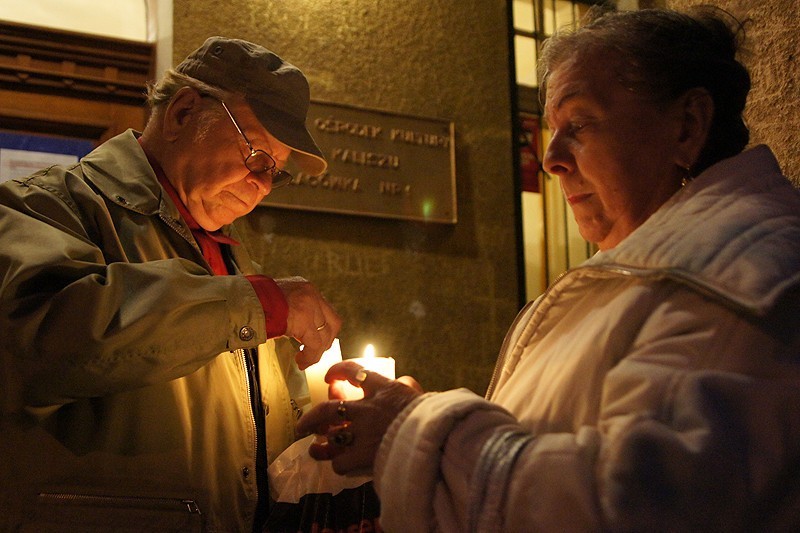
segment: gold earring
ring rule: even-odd
[[[679,166],[683,173],[681,180],[681,188],[685,187],[693,178],[690,166]]]

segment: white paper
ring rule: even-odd
[[[314,434],[295,442],[280,455],[268,468],[270,490],[274,499],[281,502],[298,503],[301,497],[307,494],[323,494],[328,493],[335,495],[346,489],[354,489],[372,480],[372,476],[342,476],[335,473],[332,468],[330,461],[317,461],[310,456],[308,450],[315,438]]]
[[[42,169],[56,164],[67,165],[78,162],[78,157],[74,155],[12,149],[6,148],[0,148],[0,182],[15,178],[24,177],[34,173]]]

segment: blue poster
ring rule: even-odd
[[[96,146],[93,141],[82,139],[64,138],[41,135],[27,134],[19,134],[4,132],[0,131],[0,148],[6,148],[20,150],[73,155],[80,158],[89,153]]]
[[[87,154],[95,147],[95,143],[89,140],[57,137],[42,135],[9,133],[0,131],[0,182],[29,175],[41,169],[55,164],[68,165],[76,163],[79,159]]]

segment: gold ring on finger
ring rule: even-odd
[[[345,404],[345,402],[340,400],[338,404],[337,409],[336,411],[338,415],[342,420],[346,421],[348,420],[347,413],[347,408]]]

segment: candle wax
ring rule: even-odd
[[[306,368],[305,373],[309,389],[310,399],[312,406],[328,400],[328,384],[323,380],[329,368],[336,363],[342,361],[339,340],[337,337],[333,342],[331,347],[324,353],[318,362]]]

